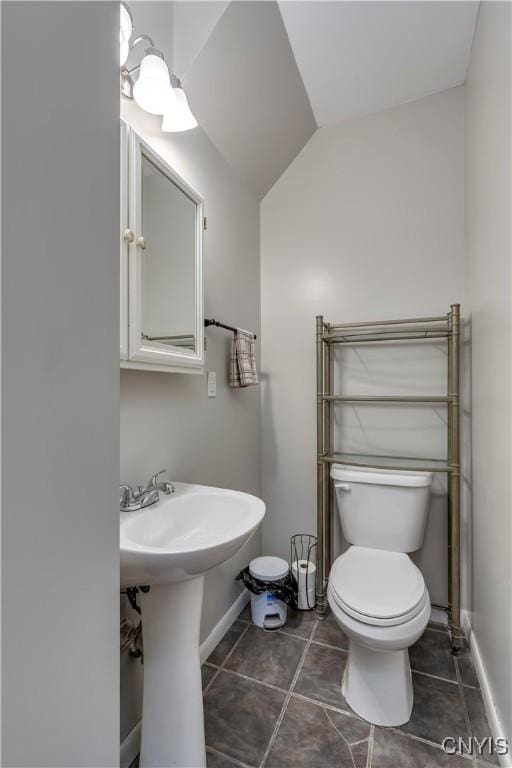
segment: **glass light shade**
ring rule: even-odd
[[[131,16],[126,6],[121,2],[120,9],[120,65],[123,66],[128,58],[129,52],[129,41],[133,32],[133,24]]]
[[[141,63],[139,76],[133,90],[133,95],[136,102],[141,108],[151,114],[160,115],[164,113],[170,100],[175,101],[173,90],[171,86],[169,72],[165,61],[157,55],[149,53],[145,55]]]
[[[125,40],[120,40],[120,66],[122,66],[126,63],[129,53],[130,49],[129,45],[129,41]]]
[[[190,109],[186,95],[182,88],[178,87],[173,89],[175,98],[174,103],[168,104],[163,117],[162,128],[162,132],[180,132],[189,130],[197,127],[198,123]]]

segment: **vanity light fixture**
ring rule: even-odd
[[[120,10],[120,64],[121,68],[125,64],[129,54],[130,48],[129,42],[133,32],[133,21],[131,13],[127,6],[123,3],[121,3]]]
[[[133,88],[133,98],[142,109],[151,114],[162,115],[170,104],[172,110],[172,105],[176,101],[170,79],[169,71],[163,55],[160,50],[150,47],[145,50],[140,66],[139,76]]]
[[[191,111],[180,81],[176,76],[171,75],[163,54],[155,45],[151,37],[143,34],[132,40],[134,26],[132,16],[126,3],[120,2],[120,33],[121,95],[136,102],[144,111],[156,115],[163,115],[162,130],[166,132],[179,132],[189,130],[197,126],[197,122]],[[131,51],[141,42],[147,44],[140,63],[129,70],[125,65]],[[138,71],[138,78],[134,82],[134,76]]]
[[[162,127],[162,132],[180,132],[189,130],[195,128],[198,124],[189,106],[187,97],[181,85],[181,81],[173,76],[173,89],[174,98],[168,104],[163,116]]]

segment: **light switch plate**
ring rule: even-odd
[[[208,371],[207,374],[207,391],[208,397],[216,397],[216,371]]]

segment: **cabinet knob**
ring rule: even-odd
[[[144,237],[142,236],[137,239],[137,245],[141,250],[145,250],[146,248],[146,241]]]
[[[129,229],[125,229],[123,236],[124,241],[131,243],[134,241],[134,233]]]

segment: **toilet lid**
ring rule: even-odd
[[[413,617],[422,607],[426,598],[426,591],[423,576],[407,554],[367,548],[352,546],[336,560],[332,567],[329,582],[333,596],[340,607],[354,617],[369,624],[390,624],[401,623]]]

